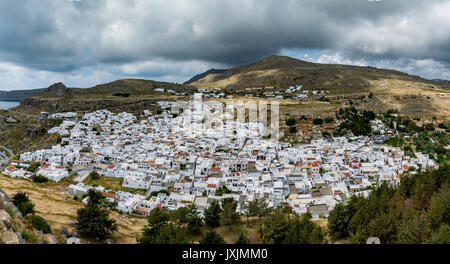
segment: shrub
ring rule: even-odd
[[[325,119],[325,123],[331,123],[335,120],[331,117],[329,117]]]
[[[290,118],[286,121],[286,125],[292,127],[290,126],[294,126],[297,122],[295,118]]]
[[[15,215],[12,209],[8,207],[5,207],[4,210],[9,214],[11,218],[15,218]]]
[[[313,120],[313,124],[318,125],[322,125],[323,123],[323,119],[319,118],[317,118]]]
[[[225,244],[225,242],[223,238],[215,231],[213,230],[209,230],[205,235],[199,242],[201,244]]]
[[[294,126],[293,126],[289,128],[290,133],[296,133],[297,132],[297,128]]]
[[[37,176],[33,178],[33,182],[39,183],[43,183],[48,182],[48,179],[45,177],[40,175],[38,176]]]
[[[33,215],[27,218],[31,221],[31,222],[34,228],[41,231],[46,234],[51,233],[51,228],[50,226],[45,219],[41,217],[36,215]]]
[[[98,172],[94,170],[95,171],[90,172],[89,177],[91,177],[89,178],[93,180],[97,180],[101,177],[100,176]]]
[[[23,192],[18,192],[13,198],[13,203],[18,209],[22,214],[24,216],[25,216],[30,213],[33,214],[34,212],[34,204],[30,202],[30,201],[27,195]]]

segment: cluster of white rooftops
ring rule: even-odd
[[[94,169],[106,177],[123,178],[123,187],[128,188],[146,190],[147,195],[139,195],[121,191],[116,192],[99,187],[86,186],[82,183],[69,186],[69,192],[74,195],[84,195],[90,187],[99,189],[106,198],[117,203],[117,209],[128,213],[137,212],[146,214],[155,207],[174,209],[193,203],[202,211],[214,200],[230,197],[238,201],[238,211],[244,203],[263,198],[271,207],[287,202],[297,214],[311,212],[314,217],[325,216],[339,202],[344,201],[352,195],[367,195],[372,187],[386,181],[396,185],[404,172],[411,167],[424,168],[436,165],[427,155],[416,153],[414,158],[406,156],[401,149],[373,143],[369,137],[335,138],[330,142],[325,139],[313,140],[308,144],[294,146],[288,143],[270,141],[264,138],[264,125],[238,122],[225,123],[218,127],[210,127],[206,130],[199,128],[203,123],[185,126],[186,115],[174,115],[167,110],[155,115],[146,110],[140,118],[125,112],[116,114],[105,110],[100,110],[75,118],[71,113],[62,124],[48,131],[62,136],[61,143],[51,148],[20,154],[21,162],[41,162],[36,174],[58,182],[69,176],[68,167],[74,171],[81,169]],[[17,167],[12,164],[3,173],[16,177],[22,178]],[[234,130],[244,129],[249,133],[223,133],[232,126]],[[169,195],[162,193],[150,198],[151,192],[167,190]],[[163,108],[171,107],[171,102],[160,102]]]

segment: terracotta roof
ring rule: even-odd
[[[5,169],[9,172],[10,172],[17,169],[16,167],[12,166],[9,167]]]
[[[210,188],[216,188],[217,187],[216,184],[208,184],[207,187]]]
[[[219,167],[215,167],[211,168],[211,171],[219,171],[222,169]]]
[[[115,198],[115,194],[105,192],[101,192],[102,196],[109,198]]]

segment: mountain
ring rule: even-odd
[[[222,90],[237,94],[251,93],[260,95],[264,92],[271,91],[284,91],[292,85],[303,85],[303,90],[314,91],[323,91],[330,102],[337,104],[353,104],[358,107],[379,112],[389,109],[396,109],[404,114],[418,116],[435,116],[450,120],[450,92],[450,86],[444,82],[435,82],[394,70],[371,67],[333,64],[324,64],[308,62],[285,56],[279,56],[273,55],[254,63],[227,70],[222,73],[210,74],[190,84],[199,89]],[[316,96],[316,101],[321,97]],[[369,93],[373,96],[368,98]]]
[[[211,74],[217,74],[222,73],[228,70],[226,69],[217,69],[213,68],[203,73],[197,75],[193,77],[187,81],[182,84],[190,84],[195,82]]]
[[[22,90],[4,91],[0,91],[0,100],[9,101],[19,101],[28,97],[36,95],[43,92],[47,88],[42,88],[42,89]]]
[[[131,79],[122,79],[112,82],[98,85],[88,88],[68,88],[62,83],[56,83],[45,89],[41,92],[25,99],[21,103],[15,110],[26,112],[47,111],[45,112],[76,111],[85,111],[114,108],[126,110],[130,110],[129,106],[157,100],[169,99],[175,95],[168,93],[169,90],[181,93],[194,91],[194,87],[185,85],[165,82],[159,82],[151,80]],[[162,88],[164,92],[155,89]]]
[[[450,120],[450,88],[447,82],[438,82],[424,79],[418,76],[411,75],[395,70],[346,65],[313,63],[285,56],[277,56],[273,55],[259,61],[246,65],[226,70],[212,69],[194,77],[185,84],[180,84],[134,79],[124,79],[84,89],[78,88],[68,88],[62,83],[54,84],[40,93],[25,99],[15,110],[28,112],[45,111],[51,112],[60,111],[73,111],[102,109],[129,110],[138,110],[138,106],[146,107],[159,100],[172,100],[179,97],[167,92],[168,89],[177,92],[192,92],[198,89],[205,89],[226,91],[238,95],[251,94],[264,97],[264,91],[283,92],[289,87],[295,85],[302,85],[303,91],[307,90],[313,102],[321,101],[321,106],[304,104],[288,111],[310,111],[313,116],[342,107],[352,105],[358,108],[381,112],[391,109],[396,109],[402,114],[418,117],[435,117],[439,119]],[[155,88],[163,88],[166,92],[160,92]],[[312,95],[310,91],[317,91],[318,95]],[[295,94],[286,94],[286,96],[295,96]],[[288,101],[290,105],[296,101]]]
[[[148,95],[156,95],[162,93],[154,90],[160,88],[177,92],[183,92],[192,90],[194,88],[183,85],[165,82],[159,82],[150,80],[132,79],[122,79],[108,83],[101,84],[88,88],[68,88],[62,83],[56,83],[47,88],[41,93],[35,95],[34,98],[47,99],[65,98],[76,99],[86,99],[95,98],[108,99],[122,97],[144,97]]]
[[[199,88],[214,89],[224,89],[236,91],[242,90],[248,88],[258,88],[265,87],[284,90],[292,85],[301,84],[307,89],[316,89],[320,88],[336,90],[351,87],[360,89],[369,87],[369,81],[378,80],[381,78],[392,78],[432,84],[437,84],[421,78],[417,76],[413,76],[394,70],[379,69],[374,67],[367,67],[332,64],[323,64],[308,62],[285,56],[279,56],[273,55],[260,61],[247,65],[231,69],[224,72],[212,75],[208,75],[191,83]]]

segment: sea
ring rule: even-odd
[[[20,103],[20,101],[4,101],[0,100],[0,110],[6,110],[14,107],[19,105]]]

